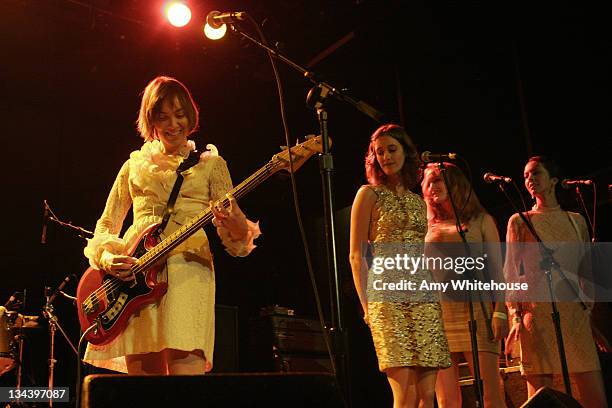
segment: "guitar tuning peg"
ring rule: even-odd
[[[279,149],[282,151],[286,150],[289,148],[286,146],[279,146]]]

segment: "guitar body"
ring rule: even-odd
[[[143,273],[135,274],[136,281],[124,281],[109,275],[102,271],[91,267],[86,270],[80,280],[76,293],[80,327],[83,332],[93,325],[97,326],[85,336],[88,342],[97,345],[109,344],[120,333],[124,330],[130,317],[144,305],[154,302],[165,294],[167,290],[167,282],[157,282],[157,274],[164,267],[164,262],[159,262]],[[155,246],[158,242],[157,238],[153,235],[159,224],[152,224],[141,233],[129,249],[128,255],[139,258]]]

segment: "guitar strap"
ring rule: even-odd
[[[157,229],[157,234],[161,234],[164,230],[170,218],[174,212],[174,206],[184,179],[182,173],[197,164],[200,158],[200,153],[195,150],[190,152],[188,157],[181,162],[176,171],[177,177],[169,198],[161,223]]]

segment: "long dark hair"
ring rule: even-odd
[[[403,149],[405,157],[404,165],[400,171],[403,186],[409,189],[414,188],[418,183],[422,175],[421,164],[416,146],[403,127],[395,124],[386,124],[381,126],[372,134],[365,160],[366,177],[370,184],[375,185],[386,184],[387,177],[378,163],[374,146],[376,140],[383,136],[390,136],[399,142]]]

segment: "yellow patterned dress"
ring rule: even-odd
[[[167,292],[158,302],[146,305],[131,317],[125,330],[109,344],[96,346],[89,343],[85,355],[85,361],[96,366],[117,371],[126,372],[125,356],[160,351],[167,348],[189,351],[201,350],[206,360],[206,372],[212,368],[215,328],[214,320],[215,278],[211,252],[205,231],[201,229],[172,251],[166,261],[166,267],[158,278],[168,283]],[[176,168],[195,146],[192,141],[175,155],[168,155],[163,152],[161,141],[155,140],[143,144],[141,149],[132,153],[119,172],[109,195],[104,211],[96,226],[94,238],[90,239],[84,252],[92,267],[100,269],[100,257],[105,249],[115,254],[125,253],[131,242],[149,225],[160,222],[176,177]],[[165,234],[171,234],[209,206],[209,200],[218,200],[233,188],[226,162],[214,151],[203,153],[198,164],[183,173],[184,181],[175,205],[175,211],[166,227]],[[245,256],[255,247],[252,240],[260,234],[258,225],[248,221],[249,233],[244,241],[233,241],[227,236],[220,236],[228,252],[235,256]],[[133,223],[121,238],[119,234],[130,207],[133,211]]]
[[[438,301],[405,301],[407,297],[397,299],[391,297],[378,301],[368,301],[368,320],[381,371],[394,367],[414,366],[434,368],[445,368],[451,365],[450,355],[442,321],[441,308]],[[421,197],[409,191],[399,195],[382,185],[369,187],[376,193],[377,199],[370,218],[369,239],[373,257],[395,257],[397,244],[416,244],[415,248],[422,248],[427,229],[426,206]],[[420,270],[409,276],[411,280],[431,279],[429,271]],[[371,288],[373,274],[371,269],[368,274],[368,288]],[[419,257],[422,253],[415,253]]]

